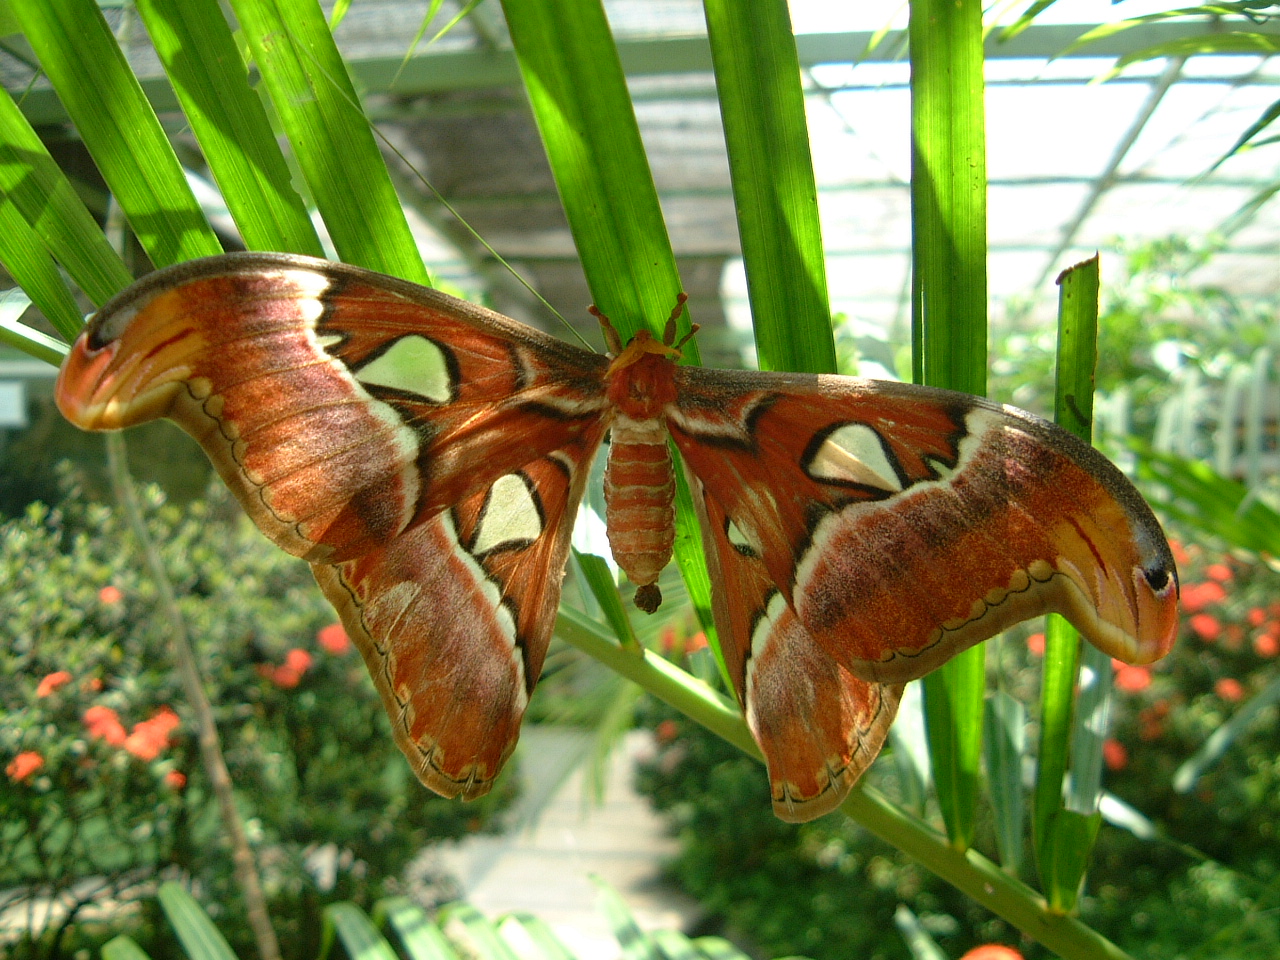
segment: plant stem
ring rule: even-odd
[[[261,960],[280,960],[279,945],[268,914],[259,876],[244,826],[236,809],[232,781],[225,762],[211,705],[207,697],[194,650],[172,585],[157,547],[148,533],[128,470],[126,451],[122,434],[114,432],[107,435],[108,468],[114,494],[124,512],[127,523],[141,546],[148,570],[155,584],[163,613],[169,621],[172,657],[196,721],[198,743],[205,772],[217,801],[231,847],[235,876],[244,898],[247,917],[256,940]]]

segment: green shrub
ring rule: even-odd
[[[15,945],[12,957],[62,957],[95,937],[89,906],[110,897],[128,907],[161,875],[186,874],[224,930],[246,931],[217,812],[201,769],[194,727],[186,722],[182,691],[169,663],[168,630],[129,533],[111,508],[85,501],[73,491],[57,510],[38,504],[0,527],[0,630],[0,766],[7,768],[0,795],[0,886],[18,898],[63,895],[75,907],[40,936]],[[160,546],[206,677],[228,763],[284,950],[289,957],[314,956],[319,908],[326,902],[349,898],[365,905],[393,891],[406,863],[430,842],[488,828],[509,797],[509,788],[467,807],[437,798],[418,784],[392,740],[384,713],[362,663],[302,563],[279,552],[244,519],[219,484],[206,499],[178,509],[150,487],[144,496],[150,532]]]

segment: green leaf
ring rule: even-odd
[[[507,915],[499,922],[498,933],[520,960],[576,960],[575,955],[562,943],[548,923],[536,916],[524,912]]]
[[[623,646],[635,649],[639,647],[634,630],[622,602],[621,596],[611,570],[606,560],[598,555],[580,552],[574,549],[574,556],[593,595],[597,601],[606,620]]]
[[[291,184],[291,174],[278,145],[260,97],[251,86],[232,34],[217,0],[138,0],[137,7],[202,152],[249,249],[285,251],[323,257],[324,251],[303,202]]]
[[[409,960],[459,960],[459,956],[443,933],[419,906],[403,897],[394,897],[382,900],[375,904],[373,918],[375,925],[391,932]]]
[[[617,53],[602,6],[595,0],[566,4],[550,0],[508,0],[503,7],[527,93],[595,304],[610,318],[625,340],[643,327],[660,336],[682,286]],[[692,342],[686,347],[684,362],[698,363],[696,344]],[[687,312],[679,320],[680,337],[690,328]]]
[[[321,958],[329,956],[331,945],[336,941],[341,943],[345,957],[349,960],[399,960],[393,948],[377,930],[367,915],[356,904],[349,902],[338,902],[326,906],[323,911],[323,926]]]
[[[232,6],[308,187],[342,260],[425,285],[431,282],[415,244],[373,134],[319,5],[312,0],[232,0]]]
[[[622,897],[602,878],[592,875],[591,879],[598,888],[597,904],[619,944],[622,960],[664,960],[662,953],[650,937],[638,925]]]
[[[728,155],[759,360],[762,369],[818,373],[837,371],[817,200],[798,56],[785,0],[707,0],[704,4]]]
[[[1137,475],[1146,485],[1157,485],[1164,493],[1159,502],[1162,511],[1195,529],[1222,540],[1230,546],[1266,555],[1280,555],[1280,514],[1250,492],[1244,484],[1221,476],[1205,463],[1159,452],[1134,438],[1128,442],[1138,455]]]
[[[1006,869],[1017,874],[1024,856],[1025,797],[1022,778],[1023,761],[1026,754],[1027,708],[1019,701],[1002,690],[986,698],[984,716],[984,752],[989,783],[989,792],[994,816],[996,841],[1002,863]]]
[[[438,921],[451,939],[461,947],[461,952],[478,960],[520,960],[498,934],[495,928],[476,908],[464,902],[455,902],[440,909]]]
[[[910,952],[913,960],[947,960],[946,956],[933,938],[920,922],[918,917],[904,904],[899,904],[895,911],[894,921]]]
[[[913,374],[915,381],[984,396],[986,388],[986,196],[982,9],[979,0],[911,0],[909,30],[912,71]],[[926,720],[937,797],[952,844],[963,849],[972,841],[979,777],[985,666],[983,646],[962,653],[923,680]]]
[[[0,91],[0,193],[11,199],[46,247],[94,303],[99,306],[133,280],[131,275],[78,195],[74,186],[58,166],[7,91]]]
[[[229,945],[200,906],[186,890],[175,882],[169,881],[162,884],[158,892],[158,898],[162,908],[182,945],[188,960],[237,960]]]
[[[643,327],[660,336],[682,287],[615,45],[599,0],[565,4],[552,0],[521,0],[503,5],[527,93],[594,301],[626,339]],[[710,587],[691,497],[682,471],[677,471],[675,559],[708,639],[718,652],[710,601]],[[684,363],[699,363],[696,342],[690,341],[683,350]],[[679,337],[690,329],[687,310],[678,319]]]
[[[19,286],[0,293],[0,342],[13,346],[38,359],[42,359],[54,366],[59,366],[68,351],[68,345],[22,323],[20,318],[31,305],[31,301]]]
[[[101,960],[150,960],[149,955],[133,940],[124,934],[115,937],[101,947]]]
[[[14,6],[25,33],[83,141],[152,262],[158,267],[223,252],[188,185],[181,167],[153,111],[94,0],[30,0]]]
[[[1231,718],[1217,728],[1201,747],[1176,770],[1172,780],[1174,791],[1183,794],[1189,793],[1195,786],[1198,779],[1218,761],[1236,740],[1245,733],[1263,711],[1280,701],[1280,677],[1277,677],[1236,711]]]
[[[55,263],[37,236],[8,195],[0,193],[0,262],[62,336],[69,341],[74,339],[83,323],[81,314]]]

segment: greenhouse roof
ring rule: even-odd
[[[1218,237],[1225,248],[1191,279],[1247,295],[1280,295],[1280,198],[1255,202],[1280,180],[1280,145],[1257,148],[1214,165],[1280,95],[1280,59],[1248,55],[1162,59],[1133,65],[1106,83],[1096,82],[1122,54],[1209,29],[1203,20],[1147,23],[1074,52],[1068,45],[1096,24],[1169,8],[1171,4],[1111,4],[1101,0],[1059,0],[1014,40],[990,36],[987,101],[991,294],[996,301],[1052,301],[1055,273],[1098,250],[1176,235],[1194,240]],[[589,298],[523,94],[497,5],[482,3],[445,36],[404,56],[421,23],[423,4],[404,0],[358,0],[335,31],[372,114],[412,167],[396,162],[398,183],[421,228],[427,262],[446,277],[473,291],[482,272],[499,309],[528,318],[534,313],[523,290],[493,269],[488,253],[446,216],[418,174],[442,192],[469,223],[567,315],[580,315]],[[791,9],[806,83],[833,310],[849,315],[859,333],[899,336],[909,322],[909,91],[904,49],[905,4],[792,0]],[[726,160],[700,3],[695,0],[610,0],[606,5],[630,80],[641,128],[677,255],[700,322],[723,312],[733,329],[749,323]],[[130,46],[130,59],[162,113],[174,102],[143,35]],[[36,122],[55,122],[62,116],[55,97],[35,82],[23,107]],[[8,58],[0,66],[9,89],[24,89],[32,74],[18,58]],[[1117,269],[1120,257],[1104,258],[1104,271]],[[446,1],[441,24],[457,9]]]

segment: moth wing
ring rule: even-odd
[[[834,810],[877,756],[895,716],[903,687],[860,679],[832,657],[808,633],[771,579],[761,558],[726,535],[727,517],[719,501],[694,477],[692,484],[712,578],[720,587],[712,595],[713,611],[723,656],[749,726],[767,761],[774,813],[785,821],[804,822]]]
[[[521,720],[543,663],[554,625],[574,518],[588,471],[580,469],[587,447],[593,452],[599,437],[589,437],[582,445],[557,452],[499,479],[491,488],[411,528],[386,546],[341,564],[313,564],[315,576],[362,654],[392,723],[394,737],[421,780],[439,794],[473,799],[487,792],[517,742]]]
[[[343,264],[283,254],[246,253],[192,261],[151,274],[103,307],[77,340],[59,375],[56,396],[64,416],[84,429],[117,429],[166,415],[199,441],[220,474],[261,529],[283,549],[314,562],[342,562],[389,544],[395,535],[488,487],[499,478],[595,431],[606,405],[602,383],[605,359],[446,294]]]
[[[956,393],[917,386],[839,377],[679,369],[679,401],[667,410],[670,433],[689,468],[724,511],[725,536],[755,553],[808,634],[840,664],[869,680],[903,682],[925,674],[958,652],[1022,620],[1050,611],[1062,613],[1094,644],[1122,661],[1149,662],[1169,651],[1176,630],[1177,572],[1160,526],[1139,494],[1106,458],[1065,431],[1024,412]]]
[[[349,266],[289,255],[252,253],[210,258],[155,272],[104,306],[75,344],[59,376],[56,399],[67,418],[84,429],[116,429],[167,415],[195,437],[257,525],[282,548],[311,561],[316,576],[363,655],[393,723],[397,741],[426,785],[447,796],[484,794],[514,745],[525,705],[540,670],[554,622],[573,519],[590,463],[605,433],[604,359],[442,293]]]

